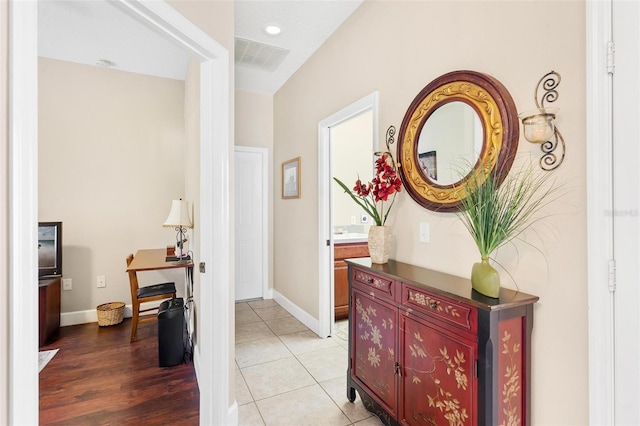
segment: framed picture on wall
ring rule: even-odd
[[[282,199],[289,199],[300,198],[300,185],[301,163],[301,156],[282,163]]]

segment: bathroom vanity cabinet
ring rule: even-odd
[[[349,293],[348,268],[345,259],[352,258],[369,257],[368,245],[366,241],[365,242],[349,243],[338,243],[334,244],[334,294],[335,320],[340,320],[348,318],[349,308]]]
[[[349,334],[349,363],[347,375],[347,397],[353,402],[357,390],[365,407],[376,415],[387,425],[481,425],[530,424],[531,334],[533,323],[533,306],[538,297],[501,288],[499,299],[488,298],[472,290],[470,280],[390,260],[387,264],[373,264],[367,259],[348,259],[350,325]]]

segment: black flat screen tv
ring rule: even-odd
[[[62,276],[62,222],[39,222],[38,227],[38,259],[39,273],[38,275],[40,279],[58,277]]]

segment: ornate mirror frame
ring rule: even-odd
[[[510,94],[500,82],[491,76],[476,71],[452,71],[439,77],[430,83],[415,97],[403,119],[398,140],[398,159],[400,174],[407,192],[417,203],[430,210],[444,212],[452,212],[459,211],[461,201],[466,195],[463,184],[468,180],[481,184],[490,172],[500,185],[511,168],[517,148],[519,136],[519,124],[515,104]],[[440,185],[434,182],[421,171],[418,155],[418,139],[426,122],[436,109],[448,103],[457,101],[463,102],[472,107],[479,117],[483,127],[483,138],[482,149],[476,162],[470,172],[459,181],[449,185]]]

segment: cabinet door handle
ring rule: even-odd
[[[429,307],[432,309],[437,309],[438,305],[436,301],[430,301],[429,303]]]
[[[374,283],[374,279],[372,278],[368,278],[367,281],[369,284],[373,284]]]
[[[394,365],[394,374],[399,375],[397,376],[402,377],[401,368],[401,367],[398,362],[395,362]]]

